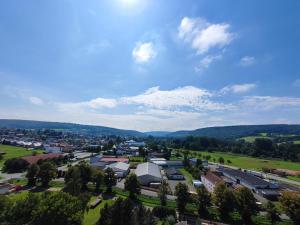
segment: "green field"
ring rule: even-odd
[[[34,151],[38,153],[39,154],[44,152],[41,150],[37,150],[31,151],[33,150],[28,150],[25,148],[21,147],[17,147],[13,146],[5,145],[0,144],[0,151],[6,152],[6,154],[4,154],[4,156],[2,160],[0,160],[0,168],[2,167],[5,161],[6,160],[12,158],[16,158],[26,156],[31,156]]]
[[[271,138],[266,136],[260,135],[262,136],[248,136],[240,138],[240,139],[245,141],[246,142],[252,143],[256,140],[254,139],[261,138],[271,139]]]
[[[294,144],[300,144],[300,140],[296,141],[294,141]]]
[[[109,199],[110,200],[103,200],[97,207],[93,209],[89,209],[89,210],[85,212],[83,221],[83,225],[95,225],[98,220],[99,220],[100,216],[100,211],[104,206],[106,203],[110,205],[113,203],[113,200]],[[96,198],[94,195],[89,202],[93,202]]]
[[[205,156],[210,155],[211,157],[210,161],[214,162],[213,161],[213,159],[215,159],[217,163],[219,157],[223,157],[225,161],[225,164],[228,165],[246,169],[252,169],[256,170],[261,171],[263,167],[294,170],[299,170],[300,172],[300,163],[293,162],[280,160],[273,160],[258,158],[247,156],[234,154],[221,152],[208,152],[190,151],[191,153],[195,152],[196,153],[201,153],[202,157]],[[228,163],[227,160],[231,160],[231,163]]]

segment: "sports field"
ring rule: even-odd
[[[28,150],[25,148],[21,147],[17,147],[13,146],[5,145],[0,144],[0,152],[5,152],[5,153],[2,160],[0,160],[0,168],[2,167],[5,161],[6,160],[11,158],[15,158],[32,155],[34,151],[38,153],[38,154],[43,153],[43,150],[37,150],[31,151],[33,150]]]

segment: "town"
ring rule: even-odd
[[[155,145],[152,137],[142,137],[101,136],[51,130],[33,130],[1,128],[0,133],[1,144],[0,149],[3,167],[0,176],[0,193],[9,196],[16,196],[33,191],[42,192],[65,192],[77,196],[83,193],[91,193],[86,206],[90,211],[99,210],[96,220],[100,214],[99,207],[117,196],[135,199],[147,207],[153,208],[154,217],[161,221],[166,221],[170,224],[200,224],[221,224],[218,220],[231,223],[239,223],[228,216],[234,213],[241,214],[240,220],[244,222],[251,220],[251,215],[258,215],[254,220],[266,220],[271,219],[272,223],[276,221],[285,221],[288,225],[290,220],[298,221],[297,212],[278,210],[284,198],[291,198],[290,193],[295,193],[299,198],[300,188],[297,182],[283,182],[264,172],[240,168],[224,164],[224,159],[211,160],[199,151],[197,153],[182,149],[172,149],[167,146]],[[211,210],[216,209],[221,214],[217,217],[211,215]],[[240,201],[240,206],[235,209],[237,198],[248,198]],[[10,150],[17,153],[5,160],[6,155],[11,154]],[[74,173],[77,169],[85,171],[78,174]],[[244,207],[248,208],[249,212],[244,212]],[[296,197],[293,201],[298,202]],[[85,219],[91,215],[87,214]]]

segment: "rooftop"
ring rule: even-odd
[[[63,157],[63,155],[58,153],[52,153],[48,154],[41,154],[33,156],[26,156],[21,158],[23,159],[29,163],[30,164],[36,164],[39,160],[43,160],[56,158]]]
[[[211,182],[211,183],[216,184],[222,181],[223,181],[220,177],[215,174],[211,172],[208,172],[205,174],[201,176],[204,177]]]
[[[138,164],[137,168],[136,168],[135,172],[137,176],[150,175],[161,178],[162,177],[161,174],[159,166],[153,163],[145,162],[147,163]]]

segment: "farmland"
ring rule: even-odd
[[[21,147],[17,147],[13,146],[5,145],[0,144],[0,151],[2,151],[6,153],[4,155],[2,160],[0,160],[0,168],[2,167],[5,161],[6,160],[11,158],[15,158],[32,155],[33,151],[25,149],[26,148]],[[35,150],[38,154],[44,152],[41,150]]]
[[[300,170],[300,163],[293,162],[280,160],[268,159],[257,158],[248,156],[234,154],[222,152],[209,152],[189,151],[191,156],[195,158],[195,156],[199,158],[201,153],[201,157],[210,155],[211,157],[209,161],[213,161],[214,158],[217,163],[219,157],[223,157],[225,161],[225,164],[228,165],[242,168],[247,169],[252,169],[256,170],[261,171],[263,167],[274,168],[282,169],[295,170]],[[231,163],[228,163],[227,159],[231,161]]]

